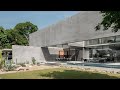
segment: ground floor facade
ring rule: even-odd
[[[14,45],[13,44],[12,49],[4,49],[2,52],[2,56],[8,60],[12,59],[14,62],[15,63],[32,63],[32,61],[33,57],[36,61],[37,62],[55,61],[81,61],[104,62],[120,62],[120,35],[115,36],[106,37],[91,39],[80,42],[78,43],[80,44],[72,43],[66,44],[66,46],[62,45],[58,45],[51,47],[42,47],[28,46],[24,46]]]
[[[26,46],[21,46],[13,45],[12,51],[13,55],[13,61],[16,63],[23,63],[32,62],[32,59],[35,58],[37,62],[55,61],[85,61],[102,62],[120,62],[120,35],[116,36],[113,36],[100,38],[92,39],[80,42],[80,44],[73,43],[68,44],[67,43],[65,47],[62,45],[56,45],[56,47],[44,47]],[[81,44],[82,42],[82,46]]]

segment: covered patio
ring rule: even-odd
[[[5,63],[9,63],[12,59],[12,49],[2,49],[2,59],[5,60]]]

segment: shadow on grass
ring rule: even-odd
[[[47,77],[51,77],[55,79],[118,79],[118,77],[110,76],[106,74],[93,73],[84,71],[70,70],[65,70],[63,71],[53,71],[46,74],[39,74],[40,76]]]

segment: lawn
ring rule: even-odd
[[[55,69],[38,70],[32,71],[21,72],[13,73],[5,74],[1,74],[0,77],[2,79],[116,79],[119,77],[117,76],[113,76],[105,74],[96,73],[83,71],[75,70],[68,69],[64,68],[57,68]],[[119,76],[120,78],[120,75]]]

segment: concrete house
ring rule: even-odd
[[[97,31],[96,32],[95,27],[102,19],[102,15],[98,12],[100,11],[81,11],[81,12],[75,15],[64,20],[62,20],[57,23],[51,25],[43,29],[37,31],[29,35],[29,46],[23,46],[13,45],[12,48],[13,51],[12,52],[14,62],[23,62],[30,61],[31,63],[31,59],[34,57],[37,61],[37,62],[50,61],[55,61],[61,59],[61,60],[64,59],[68,60],[79,61],[83,59],[92,59],[97,50],[106,50],[119,51],[117,50],[112,50],[111,47],[119,47],[120,41],[120,32],[114,33],[109,30],[104,31],[102,30]]]

